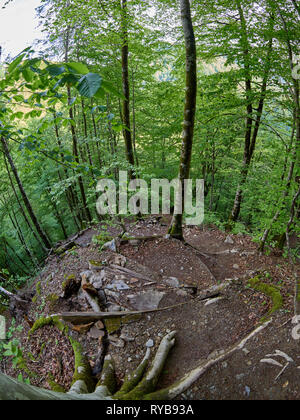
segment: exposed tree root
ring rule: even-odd
[[[82,354],[82,350],[80,345],[71,339],[71,343],[73,347],[75,356],[75,370],[72,385],[70,391],[65,394],[41,389],[25,384],[19,382],[0,373],[0,400],[74,400],[78,399],[91,400],[119,399],[128,400],[168,400],[173,399],[185,391],[207,371],[210,367],[232,355],[237,350],[243,349],[248,341],[268,326],[272,321],[270,320],[257,328],[237,344],[224,351],[220,351],[217,356],[207,361],[202,363],[196,368],[187,374],[180,380],[166,389],[155,391],[159,378],[168,356],[169,352],[175,343],[175,331],[171,332],[163,338],[152,363],[149,369],[147,370],[150,358],[150,349],[148,349],[142,362],[132,374],[128,376],[120,390],[116,392],[116,385],[113,359],[109,356],[106,357],[100,381],[96,385],[93,381],[89,364],[87,360]],[[48,318],[48,324],[42,323],[34,326],[33,331],[43,325],[48,325],[52,323]]]

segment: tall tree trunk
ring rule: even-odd
[[[4,137],[1,137],[1,143],[9,164],[14,175],[17,183],[26,208],[34,226],[36,230],[44,245],[47,249],[51,249],[51,244],[49,240],[41,226],[38,221],[28,197],[25,191],[17,170],[9,151],[7,143]]]
[[[5,165],[9,180],[11,188],[12,188],[13,192],[18,204],[21,213],[30,231],[33,235],[36,240],[41,246],[43,250],[44,251],[48,251],[47,250],[44,245],[40,238],[32,227],[30,222],[25,211],[19,198],[12,179],[5,155],[4,154],[4,159]]]
[[[236,193],[234,203],[229,220],[231,222],[236,222],[240,214],[241,206],[243,198],[244,187],[246,183],[250,166],[254,153],[260,126],[266,96],[267,86],[271,64],[271,56],[273,44],[273,38],[271,38],[268,44],[268,50],[260,95],[260,97],[255,120],[253,114],[253,100],[252,81],[250,65],[250,49],[247,26],[240,0],[237,0],[237,6],[239,14],[241,26],[241,46],[243,51],[245,75],[246,77],[245,82],[247,109],[247,113],[244,150],[244,157],[241,171],[240,180]],[[273,30],[274,21],[274,17],[270,16],[270,29]]]
[[[130,95],[129,74],[128,59],[129,55],[128,40],[128,13],[127,0],[121,0],[121,14],[122,12],[121,21],[122,43],[122,72],[123,94],[124,96],[122,110],[122,119],[124,127],[123,129],[123,133],[125,144],[126,159],[133,168],[135,164],[134,156],[134,152],[133,148],[131,131],[130,110]],[[129,170],[129,179],[135,178],[133,170]]]
[[[76,192],[71,184],[67,189],[66,192],[66,196],[67,202],[75,224],[75,225],[79,231],[82,224],[82,220],[81,217],[80,210],[78,207],[78,198]],[[57,124],[55,122],[55,132],[58,145],[60,151],[60,155],[63,162],[64,160],[64,155],[62,147],[62,145]],[[65,179],[68,179],[68,172],[65,166],[63,168]],[[58,176],[60,181],[64,180],[61,173],[58,169]]]
[[[278,219],[286,204],[286,200],[288,196],[290,189],[294,172],[294,169],[296,165],[297,156],[296,155],[296,145],[295,145],[292,158],[290,165],[289,171],[285,188],[282,194],[282,201],[278,206],[278,202],[277,205],[277,210],[268,228],[266,228],[264,232],[260,241],[259,249],[262,253],[264,251],[265,245],[272,227],[274,224]],[[291,142],[293,142],[294,135],[295,117],[295,111],[294,113],[294,123],[291,138]],[[284,164],[284,166],[288,165],[287,164],[288,155]],[[285,173],[285,168],[284,169],[284,173]],[[282,237],[285,237],[285,233],[284,236]],[[284,174],[283,175],[284,178]]]
[[[136,165],[138,168],[139,164],[139,161],[137,153],[136,144],[136,119],[135,100],[135,86],[134,71],[132,71],[132,123],[133,127],[132,134],[134,153]]]
[[[182,144],[179,174],[179,180],[181,181],[182,195],[182,211],[179,215],[174,213],[169,230],[169,234],[173,237],[179,239],[183,239],[183,234],[182,223],[184,207],[184,180],[189,178],[192,153],[192,150],[196,107],[197,89],[197,60],[196,45],[192,20],[189,0],[179,0],[181,11],[181,17],[185,41],[186,55],[186,80],[184,117],[182,139]]]
[[[87,220],[91,223],[92,219],[91,214],[87,205],[86,195],[82,176],[80,175],[78,178],[78,183],[82,201],[83,208],[83,212],[85,215]],[[78,141],[75,128],[72,123],[70,124],[73,146],[73,153],[76,163],[80,165],[79,152]],[[65,49],[65,62],[68,62],[69,57],[70,35],[71,28],[68,26],[65,33],[64,45]],[[67,94],[69,106],[69,116],[71,121],[74,121],[74,114],[72,106],[70,106],[71,100],[71,90],[70,86],[67,86]],[[68,4],[69,6],[69,1]]]

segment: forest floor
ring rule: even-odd
[[[219,354],[245,337],[270,315],[273,320],[264,330],[248,341],[245,347],[211,367],[179,398],[188,400],[251,399],[300,399],[300,364],[299,341],[292,339],[294,286],[293,269],[286,258],[274,252],[267,256],[257,254],[257,246],[248,235],[229,235],[212,226],[185,228],[185,239],[193,248],[178,241],[160,237],[145,241],[132,241],[119,246],[117,252],[100,250],[92,238],[104,230],[102,225],[86,231],[75,240],[76,246],[60,256],[52,254],[41,274],[33,280],[29,288],[36,293],[28,314],[30,321],[54,313],[70,311],[92,311],[80,292],[64,298],[63,284],[69,279],[81,282],[81,273],[91,268],[90,261],[101,263],[99,270],[107,268],[106,298],[110,302],[111,310],[134,310],[164,308],[181,303],[185,304],[169,309],[146,314],[127,322],[101,322],[94,326],[73,328],[72,335],[81,342],[92,366],[96,365],[100,344],[105,339],[108,344],[106,350],[115,359],[118,382],[121,384],[126,374],[139,364],[145,353],[146,343],[155,350],[166,333],[176,330],[176,343],[170,354],[159,382],[159,387],[166,387],[205,361]],[[29,324],[22,319],[23,330],[14,334],[20,341],[24,354],[31,354],[26,366],[35,376],[31,374],[31,383],[48,389],[49,371],[56,381],[67,388],[70,384],[74,367],[74,359],[71,346],[67,339],[55,328],[45,327],[28,339]],[[127,232],[133,237],[166,234],[168,222],[165,218],[151,218],[133,223],[126,223]],[[199,297],[203,291],[227,280],[229,285],[221,292],[220,298],[201,301]],[[20,371],[14,369],[9,359],[5,357],[0,366],[1,371],[15,378]],[[107,226],[107,230],[113,237],[120,233],[120,228]],[[281,353],[273,356],[278,349],[294,360],[288,362]],[[260,290],[250,281],[255,278]]]

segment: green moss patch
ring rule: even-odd
[[[41,318],[36,321],[31,329],[28,334],[29,339],[33,333],[39,329],[42,328],[47,325],[51,325],[57,327],[62,333],[67,334],[68,334],[69,328],[64,323],[60,321],[58,317],[50,317],[46,318]]]
[[[262,282],[261,278],[259,275],[249,280],[249,286],[253,289],[264,294],[270,298],[271,298],[272,302],[272,307],[268,313],[267,317],[269,317],[274,313],[283,307],[283,298],[279,290],[276,286],[266,283]]]
[[[122,326],[135,321],[139,320],[141,317],[140,313],[135,315],[132,315],[116,317],[112,318],[105,319],[104,322],[108,334],[112,334],[118,331]]]

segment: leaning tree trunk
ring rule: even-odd
[[[45,247],[48,249],[51,249],[51,244],[49,240],[38,221],[28,197],[25,191],[17,170],[10,153],[8,147],[7,143],[4,137],[1,137],[1,141],[2,147],[15,178],[17,183],[24,202],[26,208],[34,226]]]
[[[182,139],[182,145],[180,162],[179,179],[181,181],[182,203],[182,210],[179,214],[174,213],[169,231],[169,234],[173,237],[182,240],[183,236],[182,223],[184,207],[184,180],[189,178],[192,152],[196,106],[197,88],[197,60],[196,45],[192,20],[189,0],[180,0],[181,12],[181,17],[183,28],[185,41],[186,55],[186,90],[184,116]]]

